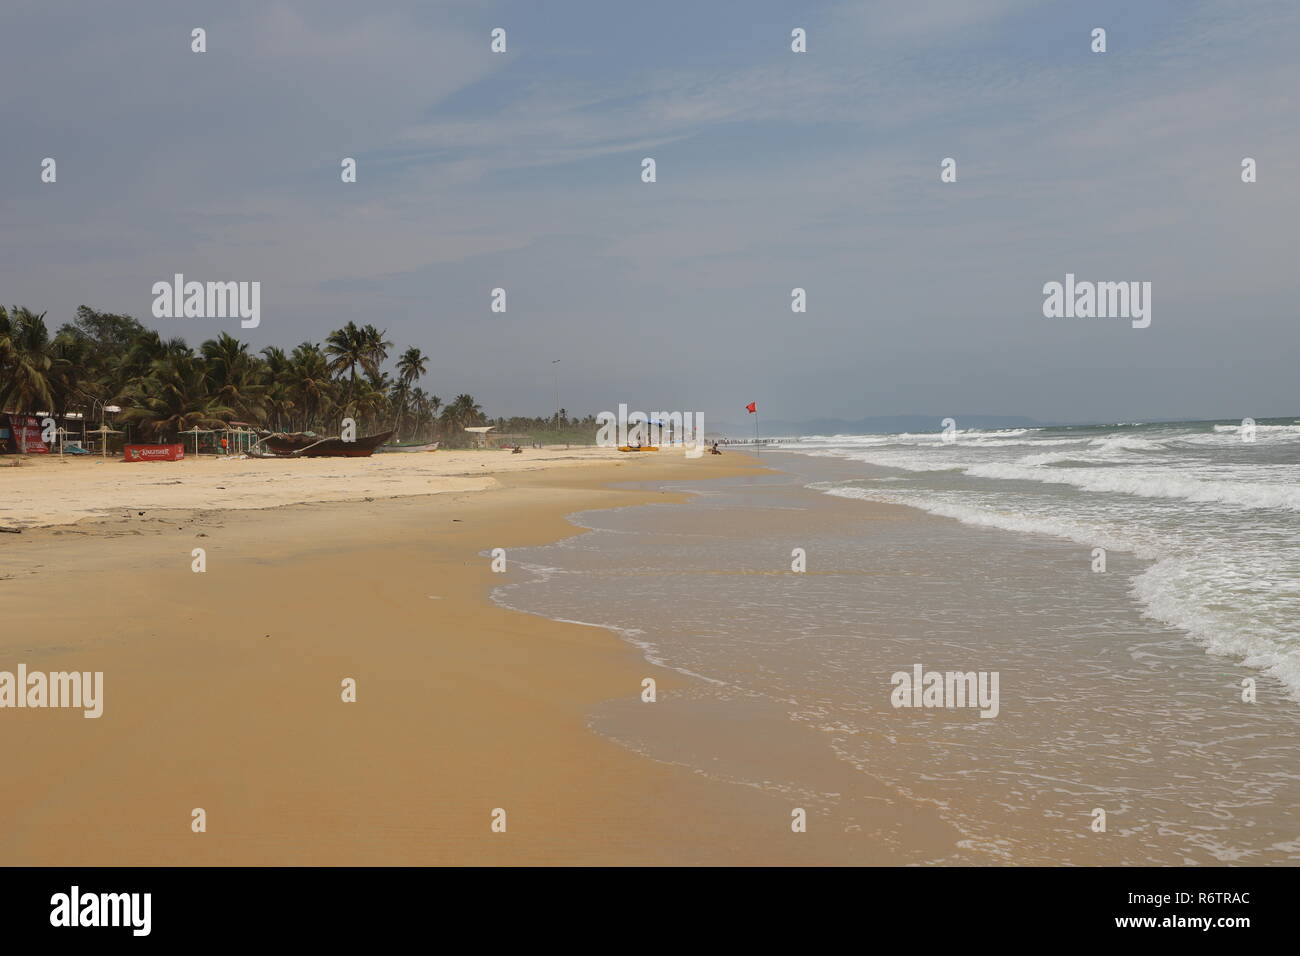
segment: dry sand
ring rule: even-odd
[[[116,516],[0,537],[0,669],[104,671],[104,715],[95,721],[70,710],[0,710],[5,785],[0,788],[0,861],[9,864],[754,864],[895,862],[881,841],[812,815],[807,834],[790,832],[790,801],[761,790],[719,782],[632,753],[588,730],[585,716],[602,701],[639,696],[643,677],[654,676],[663,695],[688,678],[653,666],[605,630],[559,623],[495,607],[486,596],[497,582],[484,551],[543,543],[579,532],[562,517],[577,510],[666,499],[658,492],[610,489],[609,482],[724,476],[756,467],[736,453],[690,461],[671,453],[591,463],[600,454],[567,456],[590,467],[535,470],[538,456],[491,454],[491,474],[454,475],[480,460],[436,453],[356,461],[40,465],[0,475],[5,508],[31,521],[90,510]],[[302,474],[322,478],[318,493],[331,498],[377,497],[424,482],[447,493],[384,500],[282,505],[264,510],[156,511],[242,473],[248,477],[223,489],[244,510],[303,495]],[[955,834],[925,810],[887,824],[916,847],[950,847]],[[493,809],[507,810],[507,833],[490,832]],[[341,681],[357,680],[358,702],[341,702]],[[194,547],[207,550],[207,572],[190,571]],[[191,810],[207,813],[207,833],[191,833]],[[469,493],[440,482],[479,481],[488,491]],[[128,501],[146,513],[117,518]],[[97,484],[94,493],[78,484],[78,472]],[[185,485],[154,485],[182,474]]]
[[[38,455],[0,457],[0,524],[23,527],[71,523],[87,517],[119,515],[124,511],[159,509],[249,509],[302,502],[355,500],[480,490],[495,486],[493,475],[565,466],[583,466],[620,459],[620,452],[611,448],[582,447],[572,448],[529,449],[518,455],[502,450],[380,454],[365,459],[309,458],[284,460],[210,456],[190,457],[178,462],[124,462],[120,459],[79,456]]]

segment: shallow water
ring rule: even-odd
[[[804,453],[887,467],[885,473],[869,470],[857,479],[823,486],[826,493],[907,504],[972,524],[1053,535],[1093,547],[1130,551],[1153,561],[1133,586],[1143,609],[1163,622],[1186,630],[1209,650],[1241,659],[1281,680],[1300,702],[1300,426],[1288,418],[1261,421],[1245,436],[1239,423],[1207,422],[1106,425],[957,432],[948,443],[935,434],[844,436],[804,439],[788,446]]]
[[[495,600],[530,613],[607,626],[642,648],[649,659],[702,678],[654,703],[613,701],[591,716],[592,727],[633,749],[716,777],[791,795],[846,830],[869,829],[894,858],[905,862],[1181,864],[1272,863],[1300,861],[1300,752],[1295,745],[1300,710],[1281,681],[1228,657],[1209,655],[1188,633],[1146,615],[1131,586],[1153,563],[1120,550],[1109,553],[1106,573],[1093,573],[1090,547],[1051,536],[972,526],[911,509],[822,493],[889,476],[891,472],[860,462],[775,453],[763,457],[788,473],[664,487],[699,492],[688,502],[584,513],[571,519],[591,531],[551,546],[511,550],[512,570]],[[890,676],[918,664],[926,670],[998,673],[1000,712],[990,720],[974,708],[894,708]],[[908,810],[936,806],[961,838],[937,850],[908,833]],[[1241,681],[1257,678],[1258,702],[1241,702]],[[806,573],[790,571],[794,548],[806,552]],[[1106,833],[1091,829],[1098,809],[1106,812]]]

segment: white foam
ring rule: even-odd
[[[965,473],[974,477],[1066,484],[1092,492],[1106,492],[1156,498],[1168,498],[1203,503],[1220,503],[1248,509],[1280,509],[1300,511],[1300,485],[1246,481],[1208,480],[1176,476],[1158,468],[1092,468],[1043,470],[1035,466],[993,463],[965,468]]]
[[[1293,434],[1300,435],[1300,424],[1279,425],[1255,424],[1255,430],[1257,435],[1261,433],[1268,434]],[[1213,425],[1214,431],[1219,432],[1238,433],[1241,429],[1241,425]]]
[[[1053,510],[1041,514],[1000,508],[988,503],[964,504],[921,491],[895,492],[821,482],[807,486],[831,495],[906,505],[975,526],[1057,537],[1088,546],[1133,553],[1154,563],[1133,578],[1132,591],[1146,616],[1187,632],[1211,654],[1234,658],[1279,680],[1295,700],[1300,701],[1300,638],[1296,633],[1296,608],[1300,603],[1300,587],[1285,591],[1287,574],[1279,572],[1267,542],[1218,550],[1148,531],[1133,523],[1093,521],[1065,517],[1047,501],[1042,507]]]

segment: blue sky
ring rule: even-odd
[[[468,390],[492,413],[544,413],[553,402],[550,358],[561,357],[561,403],[572,410],[687,409],[734,421],[755,398],[769,418],[994,412],[1063,421],[1296,414],[1296,242],[1300,5],[1292,3],[918,1],[873,3],[671,2],[165,2],[101,5],[17,1],[0,13],[0,301],[46,310],[57,325],[82,303],[135,316],[196,343],[225,329],[259,347],[318,339],[348,319],[375,324],[432,355],[426,387],[444,397]],[[235,320],[153,320],[150,287],[172,275],[262,282],[262,326],[242,331]],[[1043,319],[1041,287],[1069,271],[1083,279],[1152,281],[1153,325],[1137,331],[1124,321]],[[359,183],[339,182],[342,157],[359,160]],[[790,53],[790,29],[807,28],[809,53]],[[792,287],[808,289],[809,313],[790,313]],[[958,182],[939,183],[939,160],[957,158]],[[489,312],[490,289],[507,288],[509,312]],[[58,183],[39,183],[42,157],[58,160]],[[209,52],[190,53],[189,31],[207,28]],[[493,27],[507,29],[509,53],[488,51]],[[1240,183],[1243,156],[1259,161],[1259,182]],[[1089,32],[1107,28],[1108,53],[1091,54]],[[658,183],[639,181],[643,156],[657,159]]]

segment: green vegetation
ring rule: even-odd
[[[403,441],[441,441],[448,445],[468,446],[467,426],[496,425],[499,433],[520,436],[520,442],[593,444],[596,431],[595,416],[573,421],[564,410],[548,417],[488,418],[474,397],[461,393],[447,403],[417,385],[428,372],[429,357],[415,347],[405,349],[395,361],[395,377],[382,368],[394,346],[376,326],[350,323],[326,336],[323,343],[304,342],[288,353],[274,346],[252,354],[247,344],[224,332],[193,349],[181,338],[164,339],[132,317],[79,308],[75,319],[50,336],[43,313],[0,307],[0,411],[79,413],[94,422],[105,404],[122,406],[121,422],[133,425],[144,438],[172,442],[184,429],[221,427],[233,420],[276,431],[308,431],[337,435],[343,417],[355,418],[361,435],[391,430]]]

